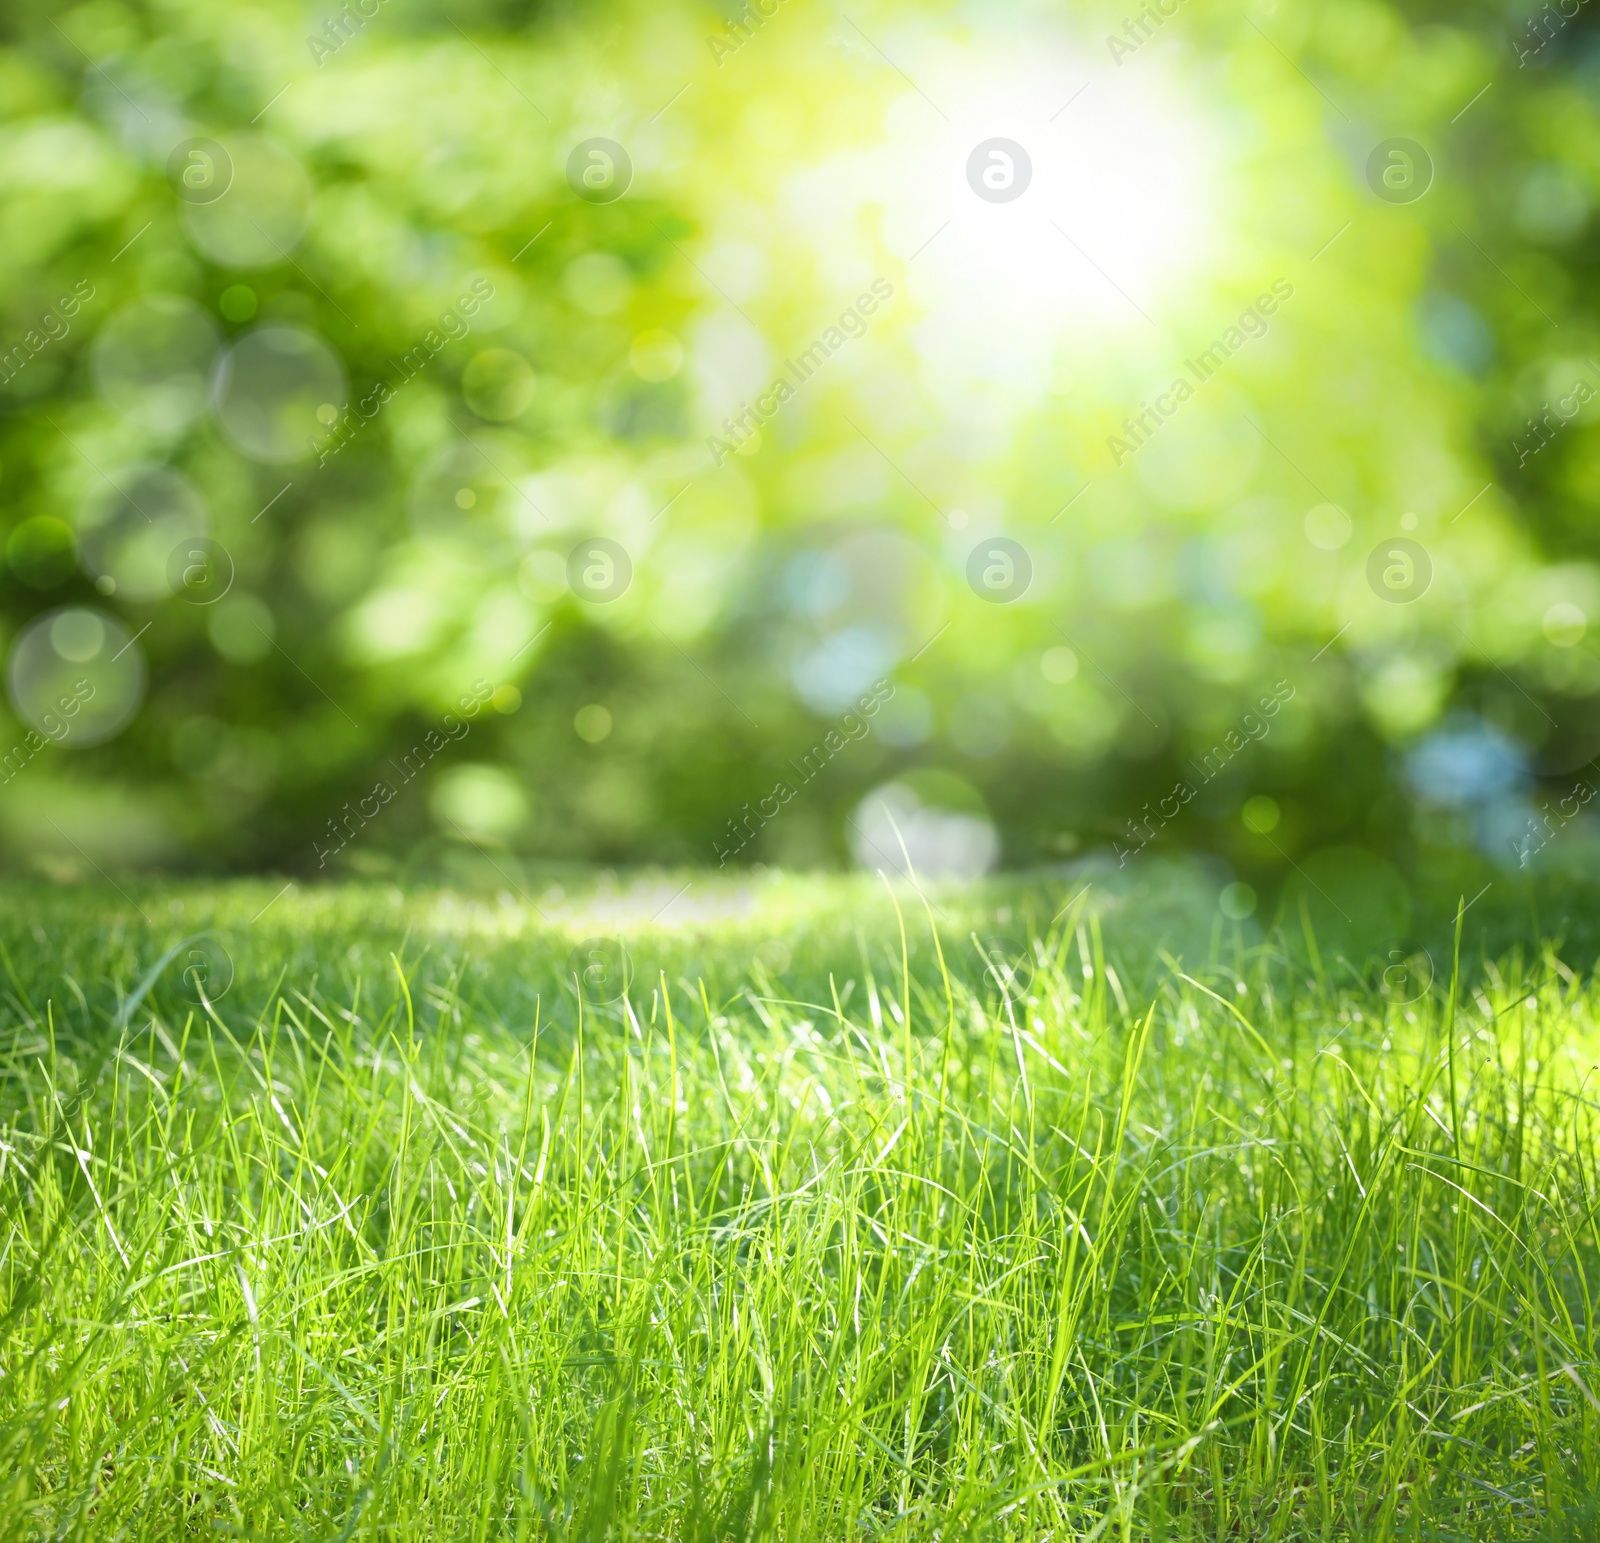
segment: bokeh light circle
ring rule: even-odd
[[[243,336],[221,359],[212,382],[212,398],[222,431],[241,453],[259,462],[281,464],[309,459],[328,437],[325,406],[341,412],[348,398],[347,378],[342,362],[325,340],[305,328],[276,324],[260,327]]]
[[[143,702],[147,681],[146,663],[136,641],[120,620],[97,607],[71,606],[49,611],[31,621],[14,640],[6,661],[6,685],[16,716],[46,738],[66,748],[87,748],[109,740],[129,724]]]
[[[424,538],[463,543],[494,559],[508,556],[524,503],[516,487],[526,465],[512,446],[482,438],[446,444],[425,461],[412,486],[408,507],[413,527]]]
[[[98,582],[102,592],[141,602],[162,599],[172,592],[168,576],[168,558],[176,544],[206,535],[209,520],[204,500],[187,478],[170,467],[150,465],[131,468],[102,479],[92,488],[80,512],[78,536],[82,567]]]
[[[1583,638],[1587,630],[1587,618],[1582,608],[1570,602],[1558,602],[1548,607],[1542,616],[1542,630],[1547,640],[1557,648],[1574,648]]]
[[[1000,838],[980,795],[970,783],[941,770],[922,770],[900,776],[870,791],[846,822],[852,853],[858,865],[866,870],[918,875],[925,878],[977,879],[992,869],[1000,857]]]
[[[286,261],[303,236],[309,222],[313,199],[312,181],[296,156],[274,140],[252,135],[235,139],[228,148],[234,174],[224,194],[206,203],[184,202],[180,215],[189,238],[201,253],[220,266],[233,269],[265,268]]]
[[[1353,523],[1347,512],[1338,505],[1324,502],[1310,508],[1304,518],[1303,527],[1307,540],[1323,551],[1337,551],[1347,544],[1353,532]]]
[[[898,660],[916,653],[949,620],[945,573],[922,546],[895,528],[875,526],[855,531],[825,549],[802,552],[789,564],[781,585],[793,622],[789,678],[796,693],[813,711],[830,715],[844,710],[879,679],[889,676]]]
[[[219,345],[218,335],[207,314],[187,298],[176,295],[152,293],[126,305],[109,320],[97,338],[92,353],[93,376],[101,396],[119,413],[146,428],[165,434],[179,432],[207,412],[210,379]]]
[[[1219,895],[1219,906],[1224,915],[1233,921],[1244,921],[1254,914],[1258,901],[1257,891],[1250,885],[1242,881],[1235,881],[1224,886]]]
[[[784,939],[775,937],[763,940],[753,951],[753,964],[775,978],[780,977],[792,966],[792,950]]]
[[[462,374],[462,391],[468,406],[480,417],[497,422],[508,421],[519,416],[532,401],[536,387],[534,372],[522,355],[506,348],[493,348],[479,353],[468,362]]]
[[[629,356],[631,366],[641,379],[654,383],[667,380],[676,375],[682,366],[685,357],[683,346],[673,334],[661,328],[651,328],[637,335],[633,340]]]

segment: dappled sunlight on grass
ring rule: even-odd
[[[1590,1216],[1599,1150],[1586,1092],[1600,1052],[1595,990],[1551,953],[1396,992],[1389,979],[1327,984],[1268,942],[1162,967],[1144,987],[1116,972],[1084,889],[1060,880],[959,897],[906,893],[904,945],[892,902],[870,903],[866,879],[812,886],[776,875],[745,887],[762,936],[711,908],[656,975],[569,970],[568,936],[599,914],[585,901],[556,927],[500,927],[500,902],[347,890],[282,894],[259,921],[268,942],[161,956],[136,926],[97,934],[97,892],[45,892],[7,917],[0,1073],[0,1453],[0,1527],[10,1536],[169,1536],[182,1529],[421,1537],[493,1536],[1086,1537],[1107,1526],[1126,1535],[1344,1537],[1432,1527],[1437,1535],[1521,1537],[1580,1524],[1574,1507],[1600,1476],[1593,1397],[1600,1385],[1588,1294],[1598,1257]],[[273,888],[140,890],[135,902],[175,926],[247,915]],[[89,949],[127,948],[121,988],[74,958],[73,909]],[[1004,912],[1037,920],[1010,950],[968,942]]]

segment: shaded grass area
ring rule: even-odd
[[[864,881],[777,881],[674,895],[675,880],[498,898],[354,888],[278,894],[275,885],[5,890],[0,1028],[0,1536],[503,1539],[1600,1537],[1600,1367],[1595,1364],[1597,989],[1549,946],[1396,974],[1199,914],[1184,934],[1100,907],[1082,883],[1057,876],[901,903]],[[594,944],[622,931],[630,962],[593,969]]]

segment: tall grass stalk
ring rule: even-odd
[[[1269,945],[1189,968],[1174,959],[1149,994],[1132,1000],[1080,906],[1031,939],[1031,980],[971,969],[972,941],[946,935],[936,966],[890,939],[863,943],[861,971],[802,1001],[758,967],[724,996],[664,973],[611,1003],[529,991],[524,1014],[485,999],[468,972],[404,954],[335,988],[312,975],[191,1007],[160,987],[122,1015],[58,975],[52,946],[6,955],[10,992],[0,1053],[0,1535],[7,1538],[624,1539],[1313,1539],[1596,1537],[1600,1372],[1596,1362],[1596,990],[1547,953],[1442,982],[1414,1003],[1293,968]]]

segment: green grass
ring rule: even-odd
[[[866,880],[709,882],[647,921],[671,890],[477,899],[369,888],[289,893],[252,923],[277,886],[4,889],[0,900],[0,1537],[377,1539],[1580,1538],[1600,1536],[1600,1376],[1595,1337],[1599,989],[1545,947],[1443,967],[1420,999],[1323,951],[1201,917],[1181,961],[1050,879],[906,903],[905,924]],[[626,1000],[580,1002],[569,969],[573,943],[626,915],[639,969]],[[198,998],[169,949],[203,926],[225,943],[238,977],[214,1004]]]

